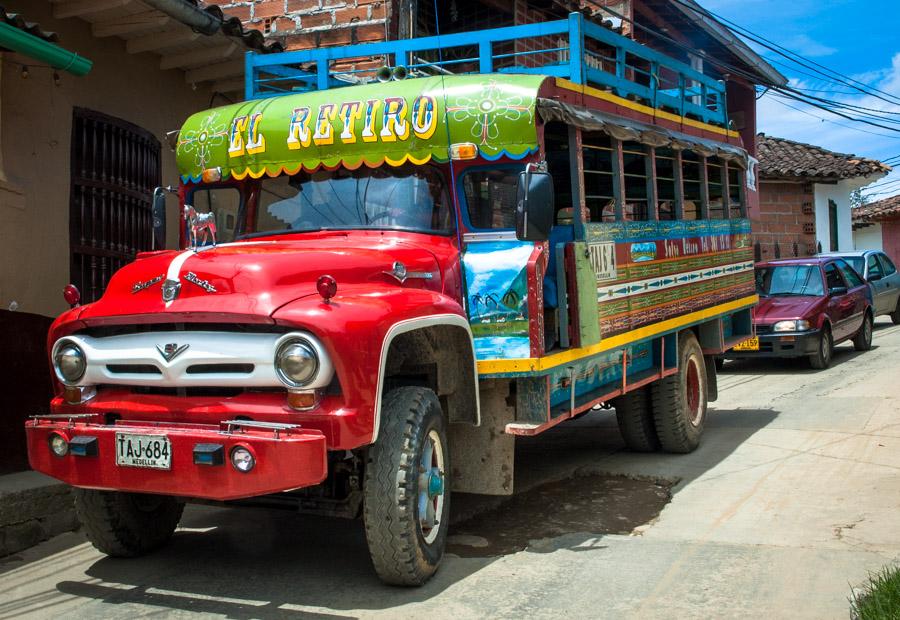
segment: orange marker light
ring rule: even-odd
[[[314,408],[318,403],[320,399],[320,392],[317,390],[310,390],[306,391],[292,391],[288,392],[287,402],[292,409],[299,410],[306,410]]]
[[[214,183],[220,181],[222,178],[222,169],[219,167],[204,169],[202,173],[202,181],[205,183]]]
[[[478,155],[478,147],[473,143],[458,143],[450,145],[450,155],[453,160],[470,160],[475,159]]]

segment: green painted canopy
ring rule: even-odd
[[[470,75],[420,78],[347,87],[249,101],[193,114],[179,132],[176,156],[183,182],[199,182],[204,169],[220,167],[223,178],[270,175],[342,166],[353,170],[364,164],[370,167],[449,160],[449,144],[472,143],[477,147],[479,156],[492,161],[504,156],[519,159],[537,150],[536,103],[539,88],[546,77],[522,75]]]

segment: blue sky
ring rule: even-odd
[[[700,0],[702,6],[762,36],[829,68],[900,97],[900,4],[895,0]],[[759,129],[769,134],[819,145],[832,150],[878,159],[900,155],[900,134],[839,118],[821,110],[793,102],[802,112],[788,108],[771,96],[765,96],[759,101],[758,116]],[[816,95],[862,106],[898,112],[894,117],[900,122],[900,105],[891,105],[874,97],[853,93],[847,88],[802,74],[805,69],[787,67],[771,63],[795,84],[810,89],[823,89],[833,91]],[[900,193],[900,183],[872,189],[876,200]],[[895,172],[877,184],[900,179],[900,166],[895,166]],[[759,50],[767,59],[784,62],[782,58],[766,50]]]

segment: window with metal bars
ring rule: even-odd
[[[70,228],[70,280],[81,290],[83,303],[95,302],[101,296],[113,273],[134,258],[137,252],[150,249],[152,234],[151,195],[154,188],[160,184],[160,142],[151,133],[129,122],[87,109],[74,108],[71,147]]]

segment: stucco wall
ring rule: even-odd
[[[853,230],[854,249],[859,250],[883,250],[883,244],[881,224],[877,222],[859,229]]]
[[[835,184],[823,184],[817,183],[814,187],[815,203],[816,237],[818,243],[820,243],[823,251],[831,251],[830,242],[829,200],[833,200],[837,206],[838,230],[838,248],[833,249],[842,251],[853,249],[852,223],[850,201],[850,193],[856,187],[851,185],[846,181],[842,181]]]
[[[4,1],[7,12],[20,12],[29,20],[39,22],[43,28],[60,34],[59,44],[94,61],[94,67],[87,76],[79,78],[60,72],[61,84],[55,87],[51,69],[32,67],[26,80],[21,77],[21,63],[37,64],[13,53],[4,53],[0,81],[0,133],[4,170],[9,184],[22,190],[24,200],[17,200],[15,194],[0,190],[0,308],[7,308],[14,300],[21,311],[54,316],[66,308],[60,291],[69,281],[69,164],[73,106],[96,110],[128,121],[147,129],[162,141],[162,182],[177,184],[174,155],[164,142],[165,132],[178,128],[190,113],[209,106],[211,93],[207,88],[192,89],[181,70],[159,71],[159,56],[151,53],[129,55],[122,40],[114,38],[93,39],[89,24],[76,18],[54,20],[50,3],[44,0]],[[173,224],[177,208],[171,199],[169,207],[169,246],[174,246],[178,228]]]

